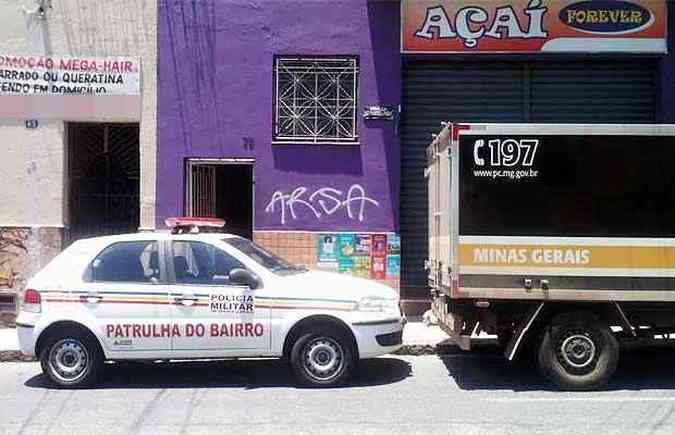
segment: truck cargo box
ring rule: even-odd
[[[456,299],[469,298],[610,301],[675,301],[675,125],[561,125],[539,124],[448,124],[427,149],[429,194],[429,281],[432,288]]]

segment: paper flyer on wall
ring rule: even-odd
[[[386,277],[386,256],[373,256],[371,264],[371,278],[380,280],[384,280]]]
[[[372,236],[369,234],[357,234],[355,237],[355,255],[360,256],[370,256],[371,252]]]
[[[400,274],[400,255],[387,255],[387,268],[386,272],[387,278],[398,278]]]
[[[354,259],[354,271],[355,275],[366,278],[370,278],[371,266],[371,257],[367,256],[355,256]]]
[[[398,234],[393,234],[393,233],[388,235],[387,240],[388,246],[387,251],[388,255],[399,255],[401,250],[400,237]]]
[[[371,279],[383,280],[398,277],[400,273],[400,237],[394,233],[320,233],[317,239],[317,267],[327,270],[332,270]]]
[[[318,238],[318,261],[322,263],[325,262],[334,262],[337,260],[338,244],[337,240],[338,236],[335,234],[320,234]]]

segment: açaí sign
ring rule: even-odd
[[[667,19],[667,8],[664,0],[471,0],[465,1],[449,0],[402,0],[402,53],[462,53],[603,52],[665,53],[667,49],[666,37]]]

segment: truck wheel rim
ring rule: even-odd
[[[88,365],[89,357],[85,346],[77,340],[73,339],[63,339],[58,342],[52,347],[49,357],[49,367],[54,376],[62,382],[69,383],[75,382],[84,376]]]
[[[591,338],[582,334],[575,334],[567,337],[562,343],[560,347],[560,353],[565,363],[570,366],[577,369],[581,369],[589,366],[594,359],[596,354],[596,346]]]
[[[324,381],[330,380],[339,374],[344,364],[344,353],[341,345],[331,338],[325,337],[321,337],[313,340],[306,346],[303,355],[303,362],[305,370],[311,377],[317,380]]]

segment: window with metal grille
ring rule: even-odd
[[[352,143],[358,141],[357,128],[358,59],[358,57],[322,58],[286,57],[275,57],[274,141],[278,142],[329,143]]]

